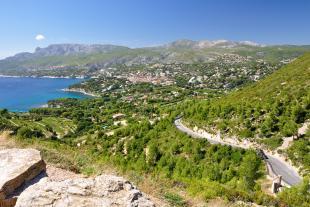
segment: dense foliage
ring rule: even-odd
[[[309,175],[310,173],[310,129],[308,129],[308,131],[305,136],[293,142],[292,147],[291,145],[287,152],[288,156],[293,162],[295,166],[303,166],[305,172],[303,173],[307,175]]]
[[[309,194],[310,185],[309,178],[306,178],[300,185],[292,187],[292,188],[285,189],[284,191],[280,193],[279,197],[290,207],[308,207],[310,203],[310,192]]]
[[[97,169],[93,164],[97,162],[109,163],[115,165],[120,171],[127,172],[133,171],[137,174],[146,175],[150,175],[156,179],[168,179],[174,182],[174,185],[181,186],[194,194],[202,195],[207,199],[218,197],[218,196],[225,197],[230,200],[239,199],[247,201],[253,201],[264,204],[277,203],[274,199],[266,195],[260,190],[260,185],[255,181],[263,175],[264,169],[261,161],[254,151],[247,151],[219,145],[211,145],[205,140],[193,139],[178,131],[173,125],[173,120],[174,114],[152,124],[145,120],[139,123],[133,123],[127,126],[116,129],[114,135],[107,135],[104,129],[97,129],[95,132],[87,123],[81,132],[78,127],[74,134],[69,134],[60,140],[55,140],[54,142],[62,143],[74,149],[88,152],[88,156],[92,157],[92,167],[89,167],[89,163],[85,160],[78,158],[77,162],[80,169],[86,173],[96,173]],[[32,129],[25,127],[21,127],[16,131],[19,138],[39,138],[43,146],[52,140],[42,136],[43,132],[39,133],[38,129]],[[76,165],[69,168],[76,169]]]

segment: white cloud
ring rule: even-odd
[[[38,34],[38,36],[37,34],[35,38],[37,41],[41,41],[45,39],[45,36],[41,34]]]

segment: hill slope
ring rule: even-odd
[[[207,125],[211,128],[220,130],[226,133],[236,134],[242,137],[255,137],[268,138],[280,136],[289,136],[296,134],[298,125],[310,118],[310,54],[308,53],[293,62],[275,72],[266,78],[254,84],[232,93],[218,100],[210,101],[205,101],[194,104],[188,108],[185,113],[190,122],[197,124],[201,126]]]

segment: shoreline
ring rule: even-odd
[[[100,95],[88,92],[87,93],[84,89],[78,88],[74,89],[64,88],[66,89],[61,89],[62,91],[69,92],[81,93],[88,96],[95,97],[99,98],[100,96]]]
[[[40,78],[44,79],[42,78],[53,79],[86,79],[86,77],[84,76],[77,76],[73,77],[69,76],[34,76],[36,75],[30,76],[22,76],[6,75],[1,75],[0,73],[0,78]]]

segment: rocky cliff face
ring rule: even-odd
[[[109,175],[103,175],[91,178],[84,178],[76,176],[69,176],[72,178],[57,179],[49,178],[49,173],[45,174],[46,166],[40,155],[39,151],[32,149],[5,149],[0,151],[0,207],[12,207],[16,204],[17,207],[27,207],[38,206],[43,207],[47,206],[60,207],[74,207],[76,206],[83,207],[106,206],[151,207],[155,206],[153,202],[148,199],[144,194],[128,181],[120,177]]]

